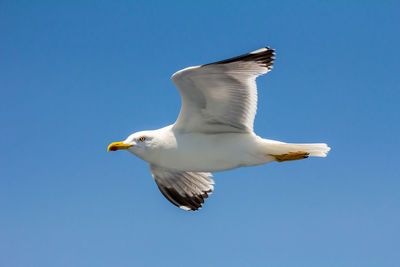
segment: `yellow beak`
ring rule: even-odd
[[[108,151],[115,151],[123,149],[127,149],[133,145],[124,144],[123,142],[114,142],[112,143],[108,146],[107,152]]]

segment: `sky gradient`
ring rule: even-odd
[[[399,114],[400,2],[393,1],[217,1],[91,1],[0,1],[0,90],[2,102],[0,106],[0,249],[0,266],[10,267],[121,266],[400,266],[400,173],[399,169],[400,133]],[[126,152],[106,153],[109,142],[122,140],[135,131],[160,128],[174,122],[180,110],[180,96],[169,77],[182,68],[233,57],[268,45],[275,49],[277,54],[273,71],[258,79],[259,104],[255,124],[255,132],[262,137],[288,142],[326,142],[332,149],[327,158],[311,158],[297,162],[275,163],[214,174],[216,183],[214,192],[199,212],[186,212],[170,204],[159,191],[149,172],[148,164]]]

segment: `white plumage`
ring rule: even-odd
[[[204,200],[213,189],[213,181],[209,172],[223,171],[240,167],[263,164],[273,161],[279,162],[302,159],[310,156],[325,157],[330,148],[325,144],[290,144],[261,138],[253,132],[253,125],[257,107],[257,96],[256,77],[266,73],[272,69],[274,50],[267,47],[238,57],[209,64],[187,68],[177,72],[171,78],[179,90],[182,98],[182,105],[180,113],[175,124],[157,130],[134,133],[124,141],[110,144],[108,150],[126,149],[149,163],[151,172],[160,190],[167,199],[180,208],[187,210],[196,210],[201,207]]]

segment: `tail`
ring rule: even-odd
[[[268,156],[274,157],[276,161],[280,162],[284,161],[295,160],[306,158],[309,156],[320,157],[326,157],[331,148],[327,144],[323,143],[301,144],[296,144],[276,142],[270,143],[269,142],[266,144],[267,152]]]

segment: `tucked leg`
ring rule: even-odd
[[[299,151],[295,152],[291,152],[277,155],[271,154],[268,155],[274,157],[276,161],[280,162],[298,160],[308,158],[309,154],[309,153],[303,151]]]

